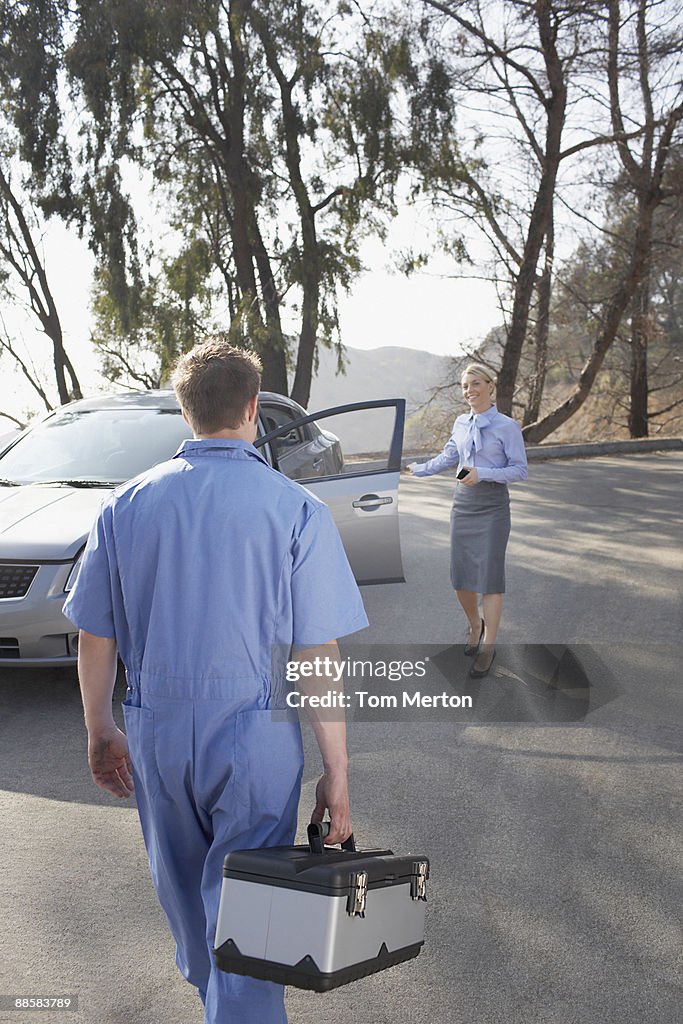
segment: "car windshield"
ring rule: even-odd
[[[0,458],[0,476],[6,481],[19,484],[34,483],[68,483],[75,486],[105,486],[122,482],[173,456],[182,441],[192,434],[177,408],[113,407],[90,410],[65,410],[35,426]]]

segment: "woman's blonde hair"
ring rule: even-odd
[[[461,379],[467,374],[473,373],[482,376],[487,381],[493,385],[495,390],[496,384],[496,378],[493,372],[482,363],[470,362],[464,369],[461,375]]]

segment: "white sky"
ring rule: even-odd
[[[361,257],[368,270],[357,279],[349,296],[341,296],[340,317],[343,344],[365,350],[388,346],[406,347],[446,355],[455,354],[465,343],[479,341],[500,319],[493,286],[481,281],[457,280],[442,275],[456,272],[455,264],[441,258],[436,271],[419,272],[408,278],[390,268],[393,250],[419,241],[424,229],[408,210],[397,218],[386,245],[375,240],[364,243]],[[48,224],[43,243],[47,270],[63,326],[66,349],[77,370],[85,393],[94,393],[107,385],[98,374],[97,358],[89,342],[91,325],[90,294],[94,262],[85,242],[55,219]],[[9,332],[24,354],[28,351],[37,366],[44,368],[50,391],[55,392],[49,372],[50,344],[35,328],[29,316],[3,302],[2,314]],[[1,363],[0,409],[22,416],[27,409],[42,412],[40,400],[23,378],[13,370],[10,357],[4,356]],[[10,426],[8,421],[0,418],[0,434]]]
[[[398,217],[391,223],[386,244],[372,239],[363,244],[360,257],[368,270],[355,281],[349,295],[340,297],[341,341],[349,347],[368,350],[387,346],[406,347],[449,356],[481,342],[490,329],[502,323],[494,286],[482,280],[450,277],[460,271],[454,261],[444,255],[433,261],[429,269],[407,277],[390,268],[397,253],[411,248],[418,252],[430,250],[436,227],[426,210],[404,205]],[[97,372],[97,356],[90,345],[91,317],[89,308],[93,261],[86,244],[55,219],[47,228],[44,243],[47,270],[62,322],[67,350],[76,367],[85,394],[108,387]],[[492,172],[504,194],[521,198],[528,194],[526,160],[509,141],[508,126],[514,138],[515,125],[497,121],[493,109],[487,110],[462,104],[458,112],[459,128],[466,138],[483,131]],[[139,169],[122,167],[125,188],[133,198],[142,231],[151,229],[155,242],[165,238],[164,210],[154,209],[151,183]],[[50,344],[32,325],[31,320],[12,309],[2,309],[6,325],[15,342],[22,339],[37,366],[45,367],[50,394],[54,395],[50,365]],[[27,409],[41,410],[40,400],[19,375],[11,370],[11,360],[5,356],[0,364],[0,409],[24,416]],[[590,157],[569,161],[561,176],[563,191],[578,208],[589,209],[590,182],[598,155],[591,150]],[[578,240],[576,224],[558,202],[557,209],[557,260],[569,255]],[[580,98],[577,109],[572,109],[567,130],[568,142],[584,137],[587,111],[599,117],[592,99]],[[490,251],[480,236],[472,235],[467,242],[470,253],[481,265],[468,271],[477,274]],[[285,307],[283,314],[285,329],[294,334],[298,326]],[[0,418],[0,434],[8,422]],[[453,227],[463,229],[462,221]]]
[[[371,349],[389,346],[407,347],[450,356],[481,341],[491,328],[502,323],[493,285],[481,280],[449,277],[459,271],[454,261],[442,256],[430,266],[430,272],[419,272],[408,278],[390,269],[395,253],[411,248],[418,252],[429,250],[436,226],[422,210],[404,205],[390,227],[386,245],[370,240],[361,247],[361,257],[368,270],[356,280],[349,295],[340,297],[341,341],[350,348]],[[48,225],[44,242],[47,270],[62,322],[67,350],[75,365],[85,393],[92,393],[106,386],[97,372],[97,357],[90,345],[91,318],[89,309],[93,262],[86,245],[56,220]],[[517,143],[518,126],[502,100],[463,97],[458,107],[458,136],[472,140],[480,133],[485,140],[484,152],[494,179],[504,195],[522,200],[529,197],[528,164]],[[562,195],[576,214],[571,213],[561,202],[556,203],[557,233],[556,266],[572,252],[582,234],[591,231],[583,215],[601,221],[600,164],[615,154],[590,149],[563,164],[559,182]],[[591,75],[572,84],[564,141],[567,145],[585,138],[586,131],[609,130],[604,82]],[[46,369],[45,379],[53,396],[49,341],[36,331],[29,317],[6,305],[0,310],[10,335],[23,353],[28,352],[35,365]],[[23,416],[27,409],[40,410],[40,400],[12,367],[11,359],[5,356],[0,363],[0,408]],[[150,202],[151,184],[137,168],[128,174],[123,166],[125,187],[148,215],[155,242],[159,240],[158,224],[165,218]],[[486,8],[494,31],[502,30],[506,12],[515,21],[510,9],[503,3]],[[678,86],[678,70],[673,78],[659,83],[658,103],[668,103]],[[667,1],[656,15],[662,22],[678,17],[681,0]],[[482,239],[467,239],[472,257],[483,262],[490,253]],[[294,334],[297,326],[286,309],[282,311],[285,329]],[[533,105],[528,115],[533,123],[543,122]],[[458,33],[455,27],[444,21],[443,33]],[[520,37],[521,42],[532,44],[533,38]],[[0,434],[8,421],[0,419]]]

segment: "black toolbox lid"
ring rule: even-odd
[[[223,870],[224,877],[336,895],[347,893],[354,873],[364,871],[368,877],[368,888],[377,888],[410,882],[416,861],[428,863],[427,858],[414,856],[395,856],[391,850],[371,850],[351,852],[327,847],[323,854],[313,854],[308,845],[301,845],[229,852],[225,858]]]

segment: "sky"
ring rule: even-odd
[[[414,212],[405,208],[391,227],[386,245],[372,239],[364,243],[361,257],[367,270],[356,280],[349,295],[341,295],[340,318],[342,341],[347,346],[366,350],[389,346],[406,347],[444,355],[458,354],[467,344],[476,344],[500,320],[493,286],[481,281],[455,279],[446,275],[458,272],[454,264],[442,259],[429,271],[406,277],[392,268],[392,255],[409,244],[423,244],[428,228]],[[97,358],[89,342],[91,325],[90,292],[94,262],[85,242],[55,219],[48,223],[43,241],[47,272],[58,306],[68,354],[75,365],[85,394],[98,393],[104,383],[98,372]],[[30,409],[38,413],[44,411],[39,399],[21,376],[11,370],[11,359],[4,355],[1,365],[0,408],[21,417]],[[50,346],[46,338],[33,327],[31,318],[2,302],[2,313],[5,324],[15,342],[22,340],[35,363],[49,371]],[[10,426],[6,419],[0,419],[0,434]]]
[[[454,272],[457,268],[442,266],[443,274],[435,271],[417,273],[408,278],[388,268],[387,252],[379,242],[367,243],[363,254],[365,263],[372,268],[358,280],[351,294],[341,303],[341,325],[343,342],[349,346],[364,349],[393,345],[427,351],[442,355],[454,355],[464,347],[482,341],[487,332],[500,321],[494,287],[487,282],[457,279],[445,276],[447,270]]]
[[[454,277],[459,267],[446,255],[434,260],[426,271],[417,272],[408,278],[391,268],[397,253],[412,249],[420,253],[429,250],[437,227],[425,208],[403,204],[397,217],[391,222],[385,245],[376,239],[363,242],[360,254],[366,271],[356,279],[349,294],[340,296],[339,306],[342,344],[365,350],[391,346],[407,347],[441,355],[457,355],[476,346],[501,320],[494,285],[479,279]],[[57,301],[64,331],[66,348],[78,372],[85,393],[95,393],[104,386],[90,342],[91,320],[89,307],[93,260],[85,244],[56,220],[48,224],[44,244],[48,275]],[[483,109],[478,98],[471,109],[463,101],[458,108],[458,120],[463,139],[484,133],[487,140],[487,154],[495,170],[497,185],[507,195],[526,194],[529,183],[526,156],[511,148],[508,121],[498,124],[495,109]],[[40,402],[25,382],[9,370],[7,357],[0,364],[0,408],[23,416],[27,407],[40,408]],[[49,342],[14,311],[2,311],[8,329],[15,340],[21,336],[38,365],[49,365]],[[143,222],[153,206],[151,184],[140,170],[121,167],[124,183]],[[469,254],[481,265],[490,252],[481,238],[467,237]],[[583,105],[571,117],[567,128],[569,140],[584,136]],[[586,190],[580,174],[575,182],[577,168],[571,160],[562,187]],[[557,256],[563,244],[572,250],[577,240],[566,234],[567,244],[560,241],[559,222],[565,212],[558,208]],[[165,220],[161,210],[150,221],[155,243],[165,234],[162,226],[158,233],[155,226]],[[298,326],[285,316],[284,329],[294,335]],[[7,421],[0,419],[0,432]],[[455,227],[463,229],[462,220]]]
[[[476,278],[455,278],[459,268],[444,254],[426,270],[407,278],[390,267],[397,254],[411,248],[419,253],[429,249],[437,227],[425,210],[404,203],[390,227],[385,245],[375,239],[364,242],[359,253],[367,270],[356,279],[349,294],[340,296],[341,341],[347,347],[367,350],[389,346],[407,347],[441,355],[456,355],[475,347],[502,320],[493,284]],[[458,104],[458,135],[464,155],[486,160],[494,189],[513,201],[510,222],[514,225],[517,203],[523,206],[533,192],[535,172],[530,169],[528,147],[520,145],[517,120],[511,117],[506,99],[493,88],[484,99],[481,94],[465,95]],[[46,266],[62,321],[67,351],[75,365],[85,393],[95,393],[105,385],[98,373],[97,356],[90,344],[91,319],[89,307],[93,260],[85,244],[56,219],[48,224],[44,240]],[[562,163],[556,207],[556,269],[574,252],[580,237],[596,234],[591,222],[603,220],[602,175],[615,172],[613,150],[589,149],[575,155]],[[568,146],[591,137],[592,132],[610,132],[604,83],[592,69],[572,83],[564,140]],[[0,304],[6,328],[15,343],[22,341],[37,366],[49,368],[50,345],[25,316]],[[40,409],[40,401],[4,357],[0,363],[0,408],[22,416],[28,408]],[[137,212],[151,210],[151,183],[137,167],[129,174],[121,167],[125,189],[131,193]],[[514,30],[515,12],[504,3],[488,9],[494,31],[507,32],[506,10]],[[467,237],[468,251],[481,268],[490,252],[481,238]],[[525,115],[540,134],[543,119],[532,101]],[[162,234],[163,211],[150,219],[155,243]],[[662,104],[675,85],[660,82]],[[534,43],[523,24],[520,46]],[[285,330],[294,335],[297,325],[284,315]],[[563,45],[574,47],[571,34]],[[462,231],[462,219],[453,225]],[[7,421],[0,419],[0,434]],[[510,228],[517,237],[519,226]]]

